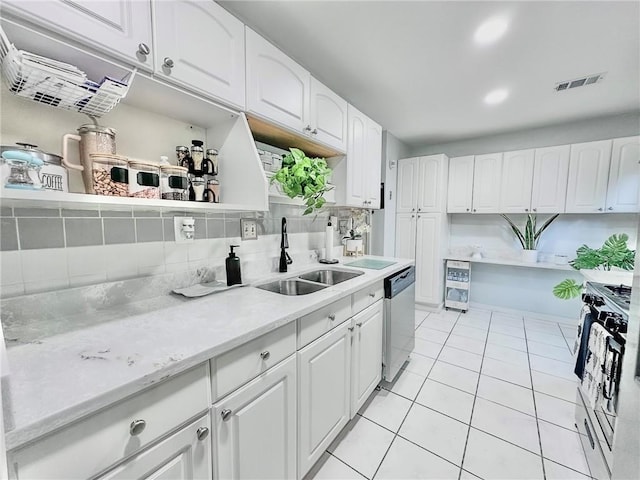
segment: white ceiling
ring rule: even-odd
[[[640,110],[640,2],[541,2],[319,1],[221,1],[223,6],[290,55],[320,80],[410,146],[424,145],[617,113]],[[480,47],[473,42],[474,32],[481,23],[496,15],[508,17],[510,23],[506,34],[494,44]],[[607,71],[604,82],[560,93],[554,91],[555,82]],[[504,103],[493,107],[484,104],[483,97],[497,87],[509,88],[510,96]]]

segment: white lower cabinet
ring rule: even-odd
[[[163,440],[159,443],[120,465],[104,475],[100,476],[97,480],[126,480],[134,478],[144,480],[206,480],[212,478],[211,438],[210,433],[210,417],[206,415]]]
[[[212,409],[215,435],[214,444],[216,455],[216,478],[220,480],[231,479],[294,479],[296,475],[296,357],[292,354],[290,357],[268,370],[246,385],[240,388],[215,404]]]
[[[350,419],[351,357],[351,321],[345,321],[340,325],[308,345],[297,353],[298,363],[298,393],[299,405],[298,442],[298,478],[302,478],[319,458],[333,440]]]
[[[383,302],[380,300],[353,317],[353,342],[351,372],[351,417],[352,419],[381,380],[382,362]]]

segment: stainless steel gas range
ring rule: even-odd
[[[613,464],[613,442],[617,416],[617,405],[622,363],[625,348],[631,292],[631,287],[624,285],[610,285],[591,282],[587,282],[582,298],[583,304],[581,319],[573,351],[576,359],[575,372],[580,380],[576,395],[576,426],[579,430],[592,475],[600,480],[610,478]]]

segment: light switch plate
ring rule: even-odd
[[[241,240],[257,240],[258,236],[257,231],[257,223],[256,219],[241,219]]]

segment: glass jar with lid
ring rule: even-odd
[[[129,160],[129,196],[134,197],[156,199],[160,198],[160,167],[157,163],[140,160]]]
[[[113,196],[128,196],[129,192],[129,181],[128,162],[126,157],[111,154],[101,153],[95,153],[89,155],[91,162],[92,183],[95,194]]]
[[[188,183],[187,168],[173,165],[160,165],[160,183],[161,199],[188,201]]]
[[[208,201],[212,203],[220,203],[220,182],[214,178],[207,181]]]

